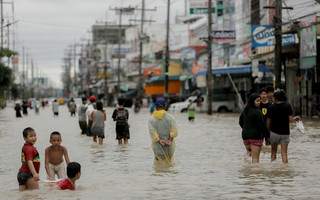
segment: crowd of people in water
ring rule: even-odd
[[[175,120],[173,116],[166,112],[166,101],[162,98],[158,98],[155,103],[151,102],[149,104],[151,116],[148,123],[150,137],[151,137],[155,163],[172,163],[175,147],[175,143],[174,139],[178,134]],[[81,167],[79,163],[75,162],[70,162],[67,148],[61,145],[62,137],[58,131],[53,131],[50,136],[50,143],[52,144],[45,149],[45,168],[47,175],[47,181],[55,183],[51,189],[65,190],[64,189],[74,190],[76,187],[75,182],[81,177]],[[71,116],[75,116],[76,111],[78,114],[78,118],[81,134],[89,136],[93,138],[93,142],[102,145],[105,137],[105,130],[106,112],[103,108],[103,103],[96,100],[95,95],[88,98],[82,96],[81,103],[78,107],[72,98],[68,104],[69,111]],[[36,132],[31,126],[24,129],[22,134],[25,142],[22,148],[21,157],[22,165],[17,175],[20,191],[39,188],[39,182],[40,157],[38,151],[34,145],[37,140]],[[115,131],[117,140],[119,145],[127,145],[130,138],[130,134],[128,121],[129,117],[129,113],[128,109],[124,108],[125,100],[119,97],[117,108],[113,109],[112,118],[116,125]],[[55,99],[52,103],[52,110],[54,118],[59,116],[59,103]],[[21,112],[18,107],[20,102],[16,102],[15,107],[17,117],[21,117],[17,113]],[[36,100],[32,106],[41,105]],[[139,112],[136,107],[140,105],[134,105],[134,111]],[[27,105],[24,101],[22,108],[25,103],[28,109],[32,104]],[[28,116],[27,110],[23,115]],[[67,166],[65,171],[65,162]]]
[[[252,93],[249,97],[247,102],[239,117],[239,124],[242,129],[242,139],[246,151],[243,159],[247,162],[251,156],[252,163],[258,163],[262,145],[271,146],[271,162],[276,160],[278,146],[280,145],[282,162],[287,164],[288,160],[287,152],[290,139],[290,122],[301,120],[300,116],[293,116],[293,112],[291,106],[287,101],[286,93],[282,90],[278,90],[274,91],[273,87],[269,87],[260,89],[259,93]],[[178,131],[175,118],[166,111],[167,101],[163,98],[158,98],[155,102],[150,101],[149,105],[151,116],[148,122],[148,130],[151,138],[155,164],[158,163],[172,163],[175,149],[175,143],[174,138],[178,136]],[[48,181],[55,181],[55,184],[51,189],[75,189],[75,182],[81,177],[81,167],[79,163],[75,162],[70,162],[67,148],[61,145],[62,137],[59,132],[55,131],[50,134],[50,141],[51,145],[45,149],[45,167]],[[101,101],[96,101],[95,95],[88,98],[82,96],[81,104],[77,105],[72,98],[68,105],[69,111],[71,116],[78,114],[78,121],[81,134],[89,136],[93,138],[93,142],[102,145],[105,137],[105,130],[106,112]],[[38,151],[34,146],[37,139],[36,132],[33,128],[29,127],[23,130],[23,136],[25,143],[22,148],[21,160],[22,164],[17,176],[20,190],[33,189],[39,188],[39,180],[40,158]],[[117,107],[113,110],[111,118],[116,124],[115,128],[116,136],[119,145],[127,145],[130,138],[129,110],[124,107],[125,100],[119,97]],[[188,120],[194,123],[195,113],[195,107],[192,100],[188,106]],[[20,109],[17,102],[15,108],[17,117],[21,117],[21,108],[23,111],[23,115],[27,115],[26,107],[30,107],[24,101]],[[59,117],[59,103],[55,99],[52,105],[53,116]],[[40,103],[36,100],[32,106],[39,109]],[[68,167],[66,171],[64,161]],[[139,112],[135,106],[134,111]],[[55,180],[57,175],[59,181]]]
[[[239,118],[239,124],[242,129],[242,138],[246,151],[244,159],[247,160],[247,158],[252,157],[252,163],[259,163],[259,157],[264,140],[266,146],[271,145],[271,162],[276,160],[278,146],[280,145],[281,149],[281,157],[283,163],[288,163],[288,157],[287,155],[288,145],[290,141],[290,127],[288,123],[301,120],[300,116],[293,117],[293,112],[291,106],[287,101],[286,93],[282,90],[276,90],[275,92],[273,87],[269,87],[267,88],[262,88],[259,93],[252,93],[250,96],[248,101]]]

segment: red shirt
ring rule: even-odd
[[[31,173],[31,172],[28,166],[27,161],[32,160],[33,162],[33,164],[37,173],[39,173],[40,165],[40,157],[38,152],[36,148],[33,146],[29,144],[25,143],[23,147],[22,148],[21,159],[22,165],[20,169],[19,168],[19,172],[27,172]]]
[[[75,190],[75,186],[73,185],[69,179],[64,179],[56,183],[60,188],[62,190],[68,189],[71,190]]]

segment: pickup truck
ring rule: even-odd
[[[207,100],[207,96],[203,95],[202,94],[201,99],[202,101],[200,105],[197,101],[197,96],[191,96],[187,98],[184,102],[180,102],[174,103],[169,105],[168,111],[171,112],[186,112],[189,104],[189,100],[191,99],[196,108],[196,112],[207,112],[208,108]],[[229,112],[234,110],[235,108],[235,101],[233,100],[214,100],[212,103],[212,108],[213,112]]]

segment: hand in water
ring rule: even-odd
[[[56,178],[49,177],[48,180],[50,181],[54,181],[55,179]]]

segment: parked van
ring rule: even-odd
[[[202,95],[200,99],[201,101],[196,97],[198,96],[191,96],[184,101],[185,102],[180,102],[174,103],[169,105],[168,111],[171,112],[186,112],[189,104],[189,100],[191,99],[196,108],[196,112],[207,112],[208,108],[207,96],[203,95]],[[235,110],[235,100],[226,99],[222,99],[212,98],[214,99],[212,103],[212,111],[215,112],[230,112]]]

